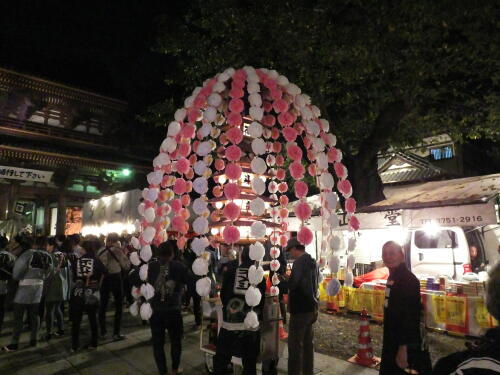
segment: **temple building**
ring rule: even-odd
[[[0,233],[11,235],[28,228],[32,233],[49,235],[79,233],[81,226],[81,210],[84,202],[136,187],[143,183],[146,174],[151,170],[150,161],[154,151],[134,142],[120,142],[119,129],[127,120],[127,102],[9,70],[0,68]]]

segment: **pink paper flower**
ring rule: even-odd
[[[190,166],[190,162],[185,158],[183,157],[176,161],[176,168],[179,173],[184,174],[188,172]]]
[[[311,139],[307,136],[303,138],[303,142],[306,149],[309,149],[311,147],[312,143]]]
[[[175,181],[174,185],[173,190],[175,194],[180,195],[184,194],[186,191],[186,182],[185,180],[181,178],[177,178]]]
[[[228,124],[233,127],[236,127],[241,125],[242,123],[242,117],[240,113],[236,112],[230,112],[227,117],[226,119]]]
[[[350,182],[348,181],[350,180],[342,180],[337,183],[337,189],[344,195],[348,195],[352,194],[352,187]]]
[[[269,77],[265,77],[263,81],[264,86],[270,89],[275,89],[277,85],[277,82],[273,79]]]
[[[234,112],[238,112],[238,113],[242,112],[244,108],[244,104],[242,100],[238,98],[236,99],[231,99],[229,103],[229,107],[230,111]]]
[[[283,169],[281,168],[276,171],[276,177],[280,180],[284,180],[284,179],[286,175],[286,171]]]
[[[189,143],[181,143],[178,147],[179,154],[184,157],[188,157],[187,156],[190,152],[191,151],[191,147]]]
[[[311,216],[312,212],[311,208],[308,203],[304,202],[300,202],[296,207],[295,209],[295,213],[298,218],[303,221],[309,219]]]
[[[237,180],[241,177],[242,171],[241,167],[238,165],[234,163],[231,163],[226,166],[225,173],[228,178],[232,180]]]
[[[278,116],[278,120],[280,124],[284,127],[288,127],[292,125],[295,120],[295,116],[294,116],[289,112],[283,111],[285,112],[281,112]]]
[[[175,231],[182,232],[184,231],[185,224],[185,220],[181,215],[177,215],[173,217],[171,223],[172,227]]]
[[[176,213],[178,213],[182,208],[182,203],[180,199],[174,199],[173,201],[172,199],[171,205],[170,203],[172,210]]]
[[[286,100],[282,99],[276,99],[273,104],[273,108],[276,113],[279,113],[287,111],[289,106]]]
[[[349,224],[350,228],[354,231],[358,231],[360,227],[360,223],[358,218],[354,216],[352,216],[349,220]]]
[[[354,198],[347,198],[345,202],[345,208],[348,213],[354,213],[356,210],[356,202]]]
[[[240,209],[238,205],[237,206],[234,202],[230,202],[225,205],[225,206],[223,210],[223,213],[225,217],[229,220],[233,221],[237,219],[240,215]]]
[[[307,152],[307,156],[308,160],[313,161],[316,159],[316,158],[315,154],[312,149],[309,149]]]
[[[268,127],[270,127],[274,126],[276,122],[276,118],[272,115],[265,115],[262,120],[262,124]]]
[[[339,150],[334,147],[330,148],[327,153],[329,163],[337,162],[340,162],[341,158],[341,154],[340,154]]]
[[[282,98],[283,93],[281,89],[277,88],[270,90],[270,95],[273,100],[277,100]]]
[[[307,184],[303,181],[296,181],[294,184],[294,188],[296,197],[300,199],[306,197],[308,193],[308,188]]]
[[[286,127],[281,130],[286,141],[291,142],[295,141],[297,137],[298,133],[294,128],[290,127]]]
[[[230,225],[231,226],[226,226],[223,231],[223,238],[226,243],[231,244],[235,243],[235,242],[239,241],[240,237],[240,233],[238,228],[234,226]]]
[[[188,118],[188,122],[191,123],[195,123],[201,115],[201,111],[199,109],[193,108],[187,111],[189,112],[187,114]]]
[[[299,160],[302,158],[303,154],[303,153],[299,146],[295,145],[292,144],[287,147],[287,154],[290,159],[295,160]]]
[[[280,193],[284,193],[288,191],[288,186],[286,182],[280,182],[278,186],[278,190]]]
[[[223,192],[221,187],[219,186],[215,186],[212,191],[214,195],[214,196],[218,198],[222,196]]]
[[[231,161],[236,161],[240,160],[241,156],[241,149],[237,145],[233,145],[231,146],[230,146],[226,149],[225,154],[226,158]],[[232,128],[235,129],[237,128]]]
[[[289,213],[288,209],[284,208],[282,208],[279,210],[279,214],[280,218],[287,218],[289,214]]]
[[[234,87],[230,90],[229,95],[232,98],[240,98],[244,96],[244,92],[242,88],[236,87]]]
[[[190,205],[191,201],[190,196],[187,194],[183,194],[181,198],[181,202],[184,207],[188,207]]]
[[[264,101],[262,105],[262,109],[263,108],[265,112],[270,112],[272,109],[272,104],[268,101]]]
[[[310,164],[308,167],[308,171],[309,175],[314,177],[316,174],[316,165],[314,164]]]
[[[182,236],[177,239],[177,246],[179,249],[183,249],[186,243],[186,237]]]
[[[196,127],[193,125],[186,124],[181,130],[181,133],[182,137],[190,139],[194,138]]]
[[[207,97],[205,96],[207,95],[203,95],[200,93],[195,99],[193,105],[196,108],[201,108],[205,105]]]
[[[236,127],[232,127],[234,128],[229,129],[225,134],[229,141],[234,144],[238,144],[242,141],[243,137],[243,134],[240,128]]]
[[[224,194],[226,198],[231,200],[234,199],[238,199],[240,196],[240,190],[239,186],[235,183],[227,183],[224,187]]]
[[[334,165],[334,169],[336,174],[339,179],[345,179],[347,176],[347,170],[345,166],[340,162],[336,162]]]
[[[232,88],[234,88],[243,89],[245,85],[245,81],[242,79],[237,79],[236,76],[233,80],[232,84]]]
[[[282,149],[282,143],[278,142],[274,142],[272,145],[272,152],[276,153],[280,153]]]
[[[301,164],[300,160],[295,160],[297,161],[292,162],[289,166],[290,175],[296,180],[300,180],[304,177],[305,171],[305,167]]]
[[[216,159],[215,162],[215,168],[217,171],[221,171],[224,170],[225,166],[225,164],[223,160],[221,159]]]
[[[289,198],[285,195],[281,195],[283,196],[280,196],[279,201],[281,206],[285,207],[287,206],[289,202]]]
[[[276,158],[276,165],[279,166],[283,166],[284,164],[284,157],[281,155],[277,155]]]
[[[273,127],[271,130],[271,138],[275,140],[277,140],[279,138],[280,134],[279,130],[277,129],[279,128]]]
[[[297,239],[301,244],[306,245],[310,244],[312,242],[313,238],[313,234],[310,229],[304,226],[303,227],[302,226],[297,234]]]

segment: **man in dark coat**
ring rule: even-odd
[[[441,359],[436,363],[433,374],[438,375],[460,374],[467,375],[482,374],[487,375],[500,374],[500,327],[496,327],[487,331],[485,335],[472,345],[466,350],[451,354]],[[488,311],[495,319],[500,320],[500,263],[497,263],[490,272],[490,276],[487,283],[487,291],[486,302]]]
[[[420,321],[421,309],[420,282],[406,266],[402,247],[395,242],[390,241],[383,245],[382,257],[385,264],[389,269],[389,276],[386,287],[384,311],[384,324],[382,358],[380,370],[380,374],[387,375],[405,374],[405,369],[411,368],[421,374],[428,374],[431,370],[430,359],[421,348]]]

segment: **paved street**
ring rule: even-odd
[[[76,353],[70,353],[70,346],[69,329],[63,338],[53,338],[49,344],[42,341],[36,349],[27,348],[28,333],[23,333],[21,340],[21,349],[13,353],[0,353],[0,375],[88,375],[93,374],[108,375],[156,375],[157,371],[148,341],[150,337],[149,327],[143,326],[126,312],[124,319],[124,332],[127,336],[126,340],[119,342],[106,341],[95,351],[83,350]],[[186,375],[206,374],[203,356],[199,349],[199,333],[193,329],[193,320],[191,315],[185,315],[184,319],[186,331],[181,365]],[[317,373],[332,375],[341,374],[363,375],[376,374],[376,371],[357,366],[341,360],[317,353],[316,358]],[[2,346],[7,345],[10,339],[10,321],[8,321],[6,330],[9,335],[3,334],[0,340]],[[280,359],[280,374],[286,374],[286,358]],[[86,337],[82,336],[82,343],[86,343]],[[86,323],[82,328],[83,333],[87,328]],[[285,357],[287,352],[285,347]]]

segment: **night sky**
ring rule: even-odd
[[[156,16],[161,13],[175,18],[177,10],[176,1],[101,1],[97,2],[57,1],[23,1],[5,0],[0,3],[0,66],[128,101],[131,112],[137,114],[143,113],[147,107],[164,99],[168,94],[162,81],[169,71],[169,63],[167,57],[151,51],[156,39]]]

